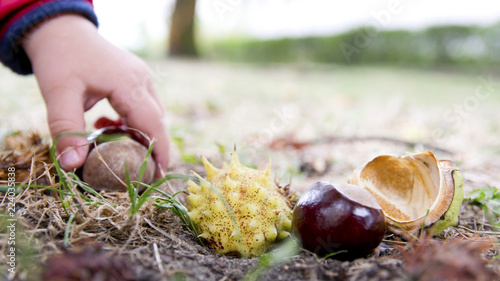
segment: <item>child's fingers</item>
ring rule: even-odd
[[[168,165],[169,157],[169,140],[167,130],[163,120],[164,114],[162,108],[157,103],[155,98],[150,95],[146,95],[141,98],[140,103],[129,96],[125,95],[115,94],[109,98],[110,103],[113,107],[125,120],[127,126],[138,129],[148,135],[151,139],[155,138],[155,144],[153,150],[153,155],[158,166],[157,176],[160,176],[162,171],[165,171]]]
[[[49,92],[44,94],[47,107],[47,114],[50,131],[53,138],[64,132],[79,132],[84,133],[85,129],[84,112],[82,96],[67,88],[62,88],[53,89]],[[82,166],[86,158],[88,151],[87,141],[85,137],[69,136],[63,136],[58,139],[56,146],[56,153],[60,155],[59,162],[64,170],[71,170]]]

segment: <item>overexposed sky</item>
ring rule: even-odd
[[[383,29],[419,29],[434,25],[445,24],[476,24],[485,25],[500,22],[500,1],[488,0],[463,1],[449,0],[412,0],[353,0],[347,1],[311,0],[197,0],[197,26],[204,37],[213,38],[222,38],[230,36],[250,36],[262,38],[269,38],[335,34],[362,25],[371,25]],[[124,48],[141,48],[147,41],[162,41],[168,33],[169,18],[174,6],[174,0],[94,0],[95,9],[99,18],[101,34],[117,45]]]

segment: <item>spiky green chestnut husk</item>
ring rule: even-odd
[[[270,176],[270,165],[263,171],[254,169],[241,165],[235,152],[232,156],[229,166],[225,163],[221,169],[216,168],[205,158],[201,158],[207,173],[206,179],[199,176],[200,181],[199,185],[192,181],[188,181],[187,207],[192,221],[199,235],[211,249],[220,254],[235,255],[247,257],[257,256],[266,252],[272,245],[288,236],[291,225],[291,212],[290,203]]]

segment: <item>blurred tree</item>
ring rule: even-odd
[[[437,26],[428,28],[424,33],[429,45],[433,46],[435,53],[435,61],[439,64],[449,64],[457,61],[463,59],[466,46],[464,44],[472,35],[473,37],[475,31],[473,27],[465,26],[450,25],[448,26]]]
[[[196,0],[176,0],[175,7],[172,16],[171,21],[169,43],[169,55],[174,56],[197,57],[198,55],[194,37],[194,21]]]

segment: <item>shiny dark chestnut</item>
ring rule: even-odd
[[[312,185],[300,198],[293,211],[292,220],[292,230],[300,239],[303,247],[317,254],[321,257],[335,253],[332,257],[344,260],[350,260],[370,254],[382,241],[385,231],[385,218],[381,208],[376,199],[367,191],[357,186],[348,184],[336,184],[320,181]]]

